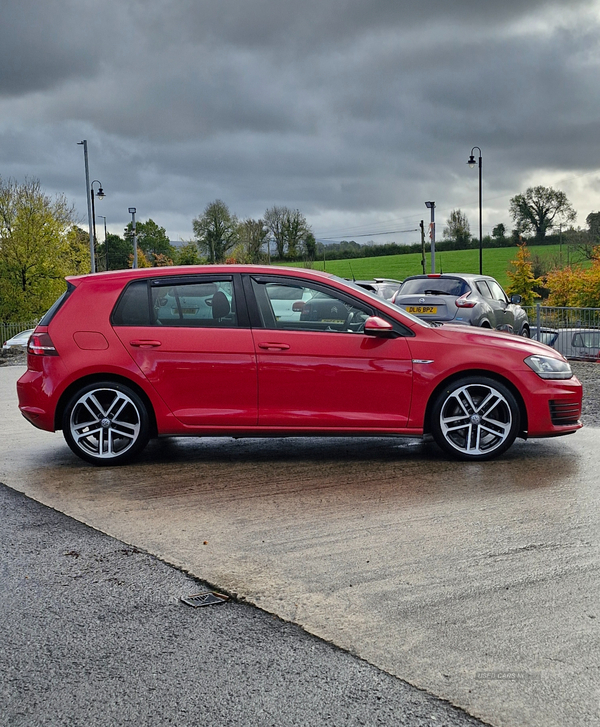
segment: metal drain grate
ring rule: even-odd
[[[199,607],[220,604],[229,600],[228,596],[214,592],[200,592],[202,593],[193,594],[189,596],[182,596],[181,601],[196,608]]]

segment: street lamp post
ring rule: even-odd
[[[90,186],[90,193],[92,217],[92,227],[93,243],[91,247],[94,262],[93,267],[93,272],[95,272],[95,259],[97,238],[96,233],[96,220],[94,200],[95,196],[101,201],[105,196],[101,183],[97,180],[93,180]],[[96,182],[99,186],[98,191],[95,195],[93,186]]]
[[[479,152],[478,162],[479,174],[479,275],[483,274],[482,267],[482,154],[481,149],[477,146],[472,148],[470,157],[467,163],[470,168],[474,168],[476,164],[474,153],[476,148]]]
[[[92,204],[90,194],[89,169],[88,158],[87,140],[83,140],[77,144],[79,145],[83,145],[86,182],[86,197],[88,213],[89,237],[91,265],[91,274],[95,273],[95,259],[94,242],[92,218]]]
[[[133,251],[133,264],[132,266],[135,270],[138,266],[137,244],[136,227],[136,219],[135,221],[136,207],[131,207],[127,209],[132,216],[132,229]]]
[[[96,215],[104,220],[104,234],[105,254],[106,270],[110,269],[109,268],[108,244],[107,239],[107,229],[106,216],[100,215]]]
[[[424,204],[430,211],[431,215],[430,228],[431,256],[431,273],[434,274],[435,272],[435,201],[429,201]]]

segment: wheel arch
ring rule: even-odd
[[[148,416],[150,421],[151,437],[157,437],[157,425],[155,412],[151,401],[143,388],[129,378],[112,373],[98,373],[85,376],[78,379],[70,384],[61,395],[55,411],[54,424],[55,430],[62,430],[62,421],[64,412],[67,404],[76,391],[90,384],[98,382],[110,382],[119,383],[129,387],[141,398],[147,409]]]
[[[528,423],[527,410],[523,399],[518,389],[511,381],[496,373],[485,369],[472,369],[458,372],[441,381],[431,393],[427,403],[424,420],[424,433],[431,434],[431,416],[433,407],[439,394],[445,387],[462,378],[473,376],[482,376],[500,383],[509,389],[514,396],[519,407],[520,419],[520,423],[519,436],[528,430]]]

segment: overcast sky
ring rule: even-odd
[[[111,231],[121,234],[133,205],[139,220],[154,219],[175,240],[192,238],[192,221],[212,201],[220,197],[239,218],[258,217],[275,204],[302,210],[318,238],[416,242],[418,233],[390,233],[417,227],[420,219],[430,220],[424,201],[435,200],[439,235],[451,209],[461,208],[468,215],[473,235],[478,232],[478,175],[466,165],[473,146],[480,146],[483,155],[484,235],[502,221],[510,230],[509,198],[538,183],[564,190],[574,205],[582,227],[589,212],[600,210],[600,0],[152,0],[3,0],[0,30],[0,176],[4,179],[38,178],[49,195],[64,193],[75,205],[82,225],[88,229],[82,139],[88,140],[91,178],[101,181],[107,196],[96,211],[106,216]]]

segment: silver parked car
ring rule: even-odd
[[[30,335],[32,334],[34,329],[28,329],[17,334],[3,343],[2,348],[3,350],[7,350],[13,348],[17,348],[26,349]]]
[[[530,337],[529,321],[525,310],[520,306],[521,296],[513,295],[510,300],[500,285],[493,277],[474,274],[449,273],[411,276],[404,281],[392,302],[398,306],[422,319],[447,323],[470,325],[495,329]]]

